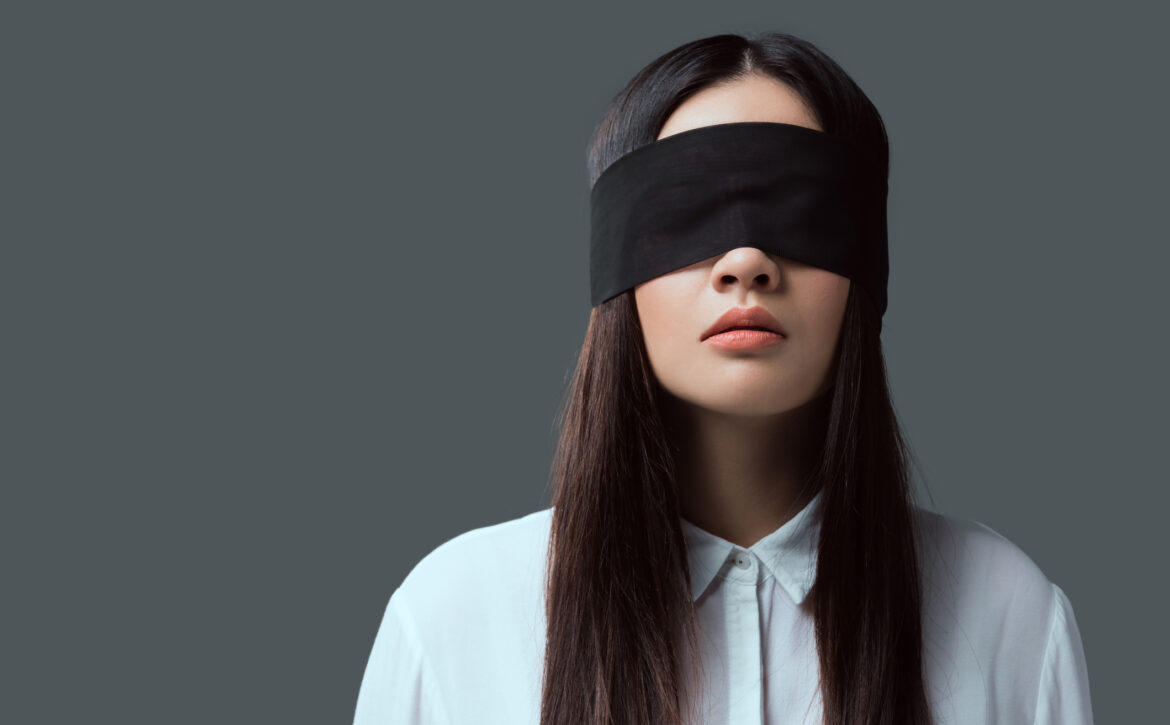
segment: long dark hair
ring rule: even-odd
[[[545,581],[547,636],[541,711],[543,725],[621,725],[689,722],[687,678],[702,669],[675,475],[675,458],[662,417],[662,391],[649,364],[632,290],[594,307],[569,389],[558,415],[560,429],[549,481],[553,509],[549,558]],[[921,583],[908,464],[914,458],[902,435],[890,397],[880,340],[881,319],[868,296],[851,284],[833,367],[824,438],[812,485],[823,492],[817,575],[805,605],[813,613],[826,725],[870,724],[925,725],[931,721],[922,668]],[[789,85],[805,99],[824,131],[853,140],[885,182],[889,166],[888,139],[879,113],[862,91],[834,61],[806,40],[775,31],[748,37],[724,34],[687,43],[652,61],[616,95],[596,128],[587,154],[590,184],[618,157],[655,140],[665,120],[686,98],[706,87],[754,73],[768,74]]]

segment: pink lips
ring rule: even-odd
[[[763,348],[778,344],[786,340],[784,336],[775,332],[752,329],[734,329],[705,338],[704,342],[713,346],[726,349],[747,350]]]
[[[772,346],[785,340],[787,336],[777,320],[764,307],[754,306],[749,308],[733,307],[720,316],[703,334],[700,340],[714,346],[727,349],[755,349]]]

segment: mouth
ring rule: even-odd
[[[700,340],[705,340],[713,336],[735,330],[751,330],[779,335],[786,338],[787,334],[776,319],[766,310],[758,305],[751,308],[733,307],[720,316],[703,334]]]

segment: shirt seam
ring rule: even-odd
[[[1041,700],[1047,676],[1051,669],[1051,654],[1058,620],[1062,618],[1063,614],[1059,606],[1059,598],[1055,583],[1051,583],[1052,599],[1050,622],[1041,670],[1034,702],[1034,712],[1031,725],[1038,725],[1037,719],[1040,711]]]
[[[392,598],[405,636],[416,651],[420,662],[426,687],[430,692],[436,703],[436,709],[440,712],[443,723],[450,725],[452,721],[441,692],[438,681],[422,646],[422,639],[418,632],[413,615],[409,610],[403,594],[399,593],[397,598]]]

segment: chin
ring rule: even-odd
[[[744,394],[728,395],[712,398],[705,396],[701,398],[688,400],[692,405],[722,415],[744,417],[768,417],[785,413],[799,406],[800,402],[789,400],[777,400],[749,392]]]

